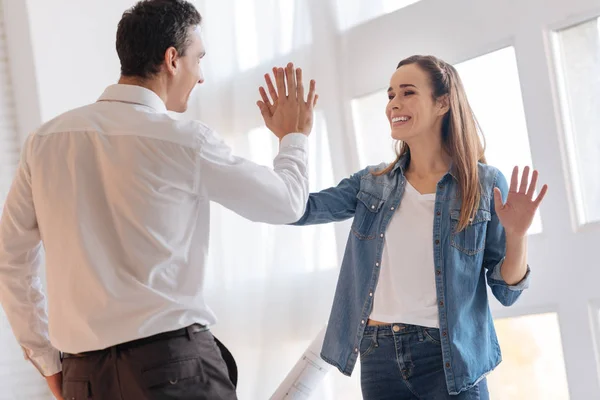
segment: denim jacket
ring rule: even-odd
[[[512,305],[528,285],[530,269],[521,282],[513,286],[508,285],[501,276],[500,271],[505,255],[505,232],[495,212],[493,190],[497,186],[501,191],[505,202],[508,191],[508,185],[502,173],[493,167],[479,163],[479,177],[481,185],[481,200],[473,219],[465,230],[456,233],[461,207],[458,181],[452,168],[438,183],[436,191],[434,222],[432,232],[436,286],[441,343],[448,394],[457,394],[473,387],[501,362],[501,354],[489,307],[486,280],[494,296],[505,306]],[[373,306],[373,301],[378,279],[386,229],[395,211],[401,203],[406,181],[404,171],[409,159],[405,156],[399,160],[390,173],[378,177],[370,173],[386,165],[365,169],[340,182],[337,186],[310,195],[305,214],[295,225],[318,224],[354,218],[346,247],[321,355],[324,360],[335,366],[345,375],[351,374],[359,354],[359,345]]]

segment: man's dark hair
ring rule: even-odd
[[[180,56],[184,56],[189,44],[189,29],[200,24],[202,19],[200,14],[192,4],[184,0],[142,0],[124,13],[117,28],[116,47],[121,65],[121,75],[126,76],[134,76],[144,78],[148,78],[159,72],[160,65],[163,63],[166,50],[171,47],[175,48]]]

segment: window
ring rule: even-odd
[[[420,0],[336,0],[336,5],[338,20],[338,26],[340,31],[346,30],[352,27],[408,6]]]
[[[503,361],[497,369],[489,375],[488,380],[491,399],[499,400],[528,400],[533,399],[556,400],[568,400],[569,396],[558,319],[556,313],[549,313],[495,320],[495,324],[503,356]]]
[[[277,235],[276,242],[295,244],[294,249],[297,245],[297,240],[285,240],[300,234],[302,235],[302,251],[291,249],[289,254],[298,254],[295,262],[303,262],[305,272],[339,267],[336,253],[335,228],[333,224],[325,224],[320,226],[294,227],[279,226],[271,229],[277,229]],[[309,183],[311,193],[335,185],[331,160],[331,156],[325,119],[322,112],[316,111],[313,130],[309,138]],[[258,163],[270,166],[277,153],[277,141],[271,132],[264,126],[253,130],[248,134],[249,148],[248,158]]]
[[[311,28],[309,16],[305,0],[234,0],[235,30],[235,40],[238,57],[239,69],[243,71],[257,66],[261,63],[292,51],[292,49],[311,43]]]
[[[600,40],[600,19],[595,19],[556,32],[554,36],[555,54],[558,75],[562,116],[569,161],[578,221],[581,224],[600,221],[600,181],[597,176],[600,168],[600,112]]]
[[[489,164],[498,168],[505,176],[509,184],[514,166],[519,165],[521,172],[523,167],[532,165],[532,161],[528,135],[514,48],[509,47],[466,61],[455,66],[459,73],[464,85],[471,106],[482,128],[486,142],[486,157]],[[538,211],[528,234],[535,234],[542,232],[542,224]]]
[[[521,168],[532,165],[531,155],[514,49],[510,47],[478,57],[456,65],[464,85],[470,103],[483,130],[487,146],[486,153],[488,163],[499,168],[510,183],[513,168],[516,164]],[[352,100],[351,104],[360,163],[363,167],[393,161],[395,157],[393,140],[390,135],[389,123],[385,115],[385,108],[388,101],[386,89]],[[541,219],[538,212],[528,233],[534,234],[542,231]]]
[[[395,159],[394,145],[394,141],[391,136],[390,125],[386,116],[385,111],[388,100],[387,90],[381,90],[363,97],[352,100],[351,105],[355,131],[356,135],[357,147],[361,168],[371,165],[377,165],[383,162],[389,163]]]

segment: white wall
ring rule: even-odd
[[[134,4],[134,0],[112,0],[92,1],[70,0],[26,0],[29,15],[31,46],[38,89],[41,120],[46,121],[65,111],[94,101],[99,97],[106,86],[116,82],[119,77],[119,63],[115,48],[116,28],[123,11]]]

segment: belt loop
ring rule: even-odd
[[[193,334],[192,327],[191,325],[187,327],[185,327],[188,339],[191,341],[193,340]]]
[[[374,325],[374,329],[373,342],[376,348],[377,346],[378,348],[378,331],[379,327],[378,325]]]
[[[423,342],[424,340],[424,334],[425,328],[421,326],[419,326],[417,330],[419,342]]]
[[[114,360],[116,361],[117,357],[117,346],[115,345],[110,348],[111,356],[113,359]]]

